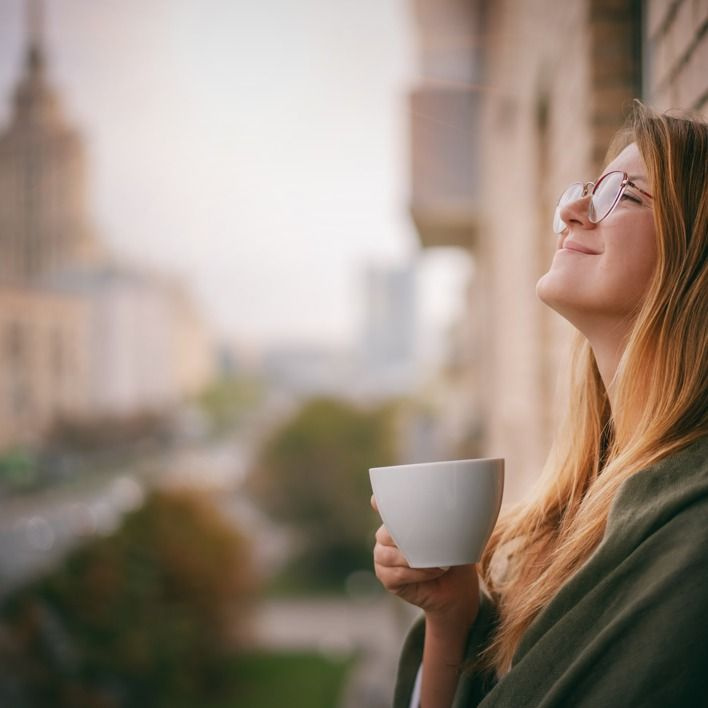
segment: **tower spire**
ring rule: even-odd
[[[45,11],[43,0],[26,0],[27,53],[27,62],[28,68],[32,71],[37,71],[42,69],[44,65],[44,48],[43,44],[44,36],[44,19]]]

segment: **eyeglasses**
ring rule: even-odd
[[[652,195],[645,191],[629,180],[627,173],[620,171],[610,171],[604,175],[595,183],[589,182],[585,183],[579,182],[573,183],[562,193],[555,210],[553,221],[553,229],[556,234],[563,232],[567,226],[560,216],[560,212],[565,205],[584,197],[590,192],[591,197],[588,207],[588,217],[591,222],[598,223],[608,216],[619,202],[627,187],[632,187],[646,197],[653,199]],[[639,202],[639,198],[634,200]]]

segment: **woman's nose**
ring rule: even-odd
[[[560,207],[559,216],[568,228],[573,223],[587,229],[595,227],[595,223],[589,220],[589,211],[590,201],[592,197],[590,194],[579,198],[568,202]]]

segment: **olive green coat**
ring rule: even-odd
[[[510,670],[501,680],[478,673],[464,673],[459,682],[453,707],[513,708],[626,707],[654,708],[708,706],[708,438],[704,438],[623,482],[612,507],[603,540],[591,557],[536,618],[523,637]],[[421,662],[424,628],[420,619],[410,632],[402,651],[393,708],[408,708],[416,673]],[[469,635],[466,657],[472,660],[487,643],[496,617],[492,602],[485,597],[477,620]]]

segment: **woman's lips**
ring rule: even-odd
[[[562,249],[568,250],[590,255],[599,255],[598,252],[592,250],[576,242],[571,241],[566,239],[562,245]]]

